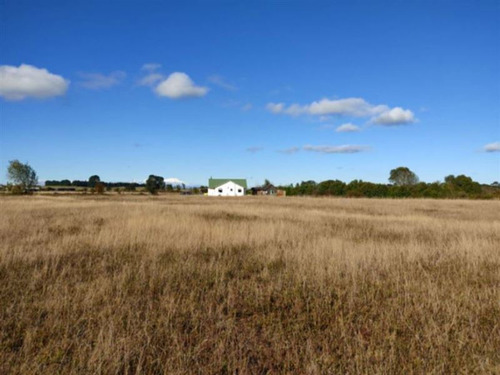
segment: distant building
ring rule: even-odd
[[[208,186],[208,196],[244,196],[247,188],[247,183],[246,179],[216,179],[210,178]]]
[[[285,196],[287,191],[276,188],[273,184],[269,183],[262,186],[252,188],[251,191],[252,191],[252,195],[261,195],[280,196]]]

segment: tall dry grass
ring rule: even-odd
[[[112,197],[5,197],[0,200],[0,373],[7,374],[444,374],[500,373],[500,201],[383,200],[311,198],[264,198],[153,197],[124,195]]]

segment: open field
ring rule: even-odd
[[[500,201],[467,201],[244,197],[240,198],[121,196],[63,196],[1,197],[0,202],[0,374],[301,374],[477,374],[500,373]]]

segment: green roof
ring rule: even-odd
[[[235,179],[231,178],[217,179],[210,178],[209,181],[209,188],[212,189],[216,188],[230,181],[231,181],[236,184],[242,186],[243,188],[247,189],[247,183],[246,179]]]

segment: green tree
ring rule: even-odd
[[[339,196],[344,194],[346,185],[341,181],[337,180],[327,180],[318,184],[317,190],[319,195],[332,195]]]
[[[398,168],[391,170],[390,173],[389,181],[395,185],[400,186],[408,186],[417,184],[419,181],[418,176],[407,167],[398,167]]]
[[[97,175],[91,175],[93,176],[89,177],[88,186],[93,188],[94,187],[95,187],[97,183],[101,181],[99,176]]]
[[[470,177],[463,175],[456,176],[450,175],[445,177],[445,182],[456,192],[463,192],[469,195],[477,195],[481,193],[481,187],[479,183],[474,181]],[[458,195],[463,195],[462,193]]]
[[[302,181],[300,185],[299,185],[297,189],[297,193],[300,195],[312,195],[315,193],[317,184],[316,183],[316,182],[312,180],[307,180],[309,181]]]
[[[363,181],[361,180],[352,180],[346,187],[346,195],[349,197],[362,197],[363,193],[362,189]]]
[[[164,190],[165,186],[164,178],[160,176],[150,175],[147,180],[146,182],[146,186],[145,187],[148,192],[152,194],[157,194],[159,190]]]
[[[7,175],[9,180],[20,187],[24,193],[29,192],[30,189],[38,184],[38,178],[36,173],[32,167],[28,163],[24,164],[17,160],[9,161],[8,171]]]

